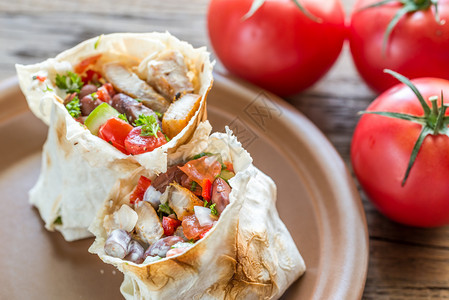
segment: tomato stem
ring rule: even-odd
[[[435,19],[438,24],[442,25],[440,21],[438,7],[438,0],[400,0],[403,7],[398,10],[388,25],[384,35],[382,47],[382,55],[385,56],[389,39],[392,32],[400,20],[403,16],[409,13],[413,13],[419,11],[424,11],[429,9],[433,6],[435,9]],[[384,0],[361,8],[359,11],[363,11],[364,10],[382,6],[387,4],[391,2],[399,2],[396,0]]]
[[[253,0],[252,4],[249,11],[243,16],[241,20],[244,21],[248,19],[253,16],[256,11],[264,4],[266,0]],[[305,16],[313,21],[318,23],[322,23],[322,19],[319,18],[310,13],[302,4],[300,4],[298,0],[291,0],[299,9]]]
[[[441,94],[441,104],[439,112],[436,123],[434,129],[434,135],[438,135],[440,130],[444,128],[443,127],[444,123],[443,123],[446,110],[447,110],[447,106],[445,104],[444,106],[443,94]]]
[[[391,75],[401,82],[409,87],[414,93],[417,97],[420,102],[421,106],[422,106],[424,111],[425,117],[428,117],[431,113],[431,111],[428,105],[421,94],[413,84],[408,78],[398,73],[388,69],[385,69],[384,72]]]
[[[432,133],[432,129],[428,126],[424,126],[422,129],[420,134],[413,148],[409,162],[403,179],[400,186],[404,186],[407,180],[410,173],[411,169],[414,164],[415,160],[424,140],[428,135]]]
[[[429,98],[430,103],[431,101],[432,107],[432,113],[434,116],[438,116],[438,103],[437,105],[438,96],[432,96],[430,97]]]

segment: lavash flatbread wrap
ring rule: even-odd
[[[199,135],[194,138],[197,142],[187,145],[172,162],[171,171],[156,176],[145,170],[138,170],[129,178],[118,181],[90,229],[97,238],[88,251],[96,254],[105,262],[116,266],[124,275],[121,291],[125,299],[277,299],[284,293],[288,286],[305,272],[305,264],[289,233],[279,217],[275,206],[276,198],[276,187],[273,181],[254,166],[251,157],[227,128],[227,133],[214,133],[209,138]],[[201,174],[213,172],[217,161],[221,171],[215,177],[211,191],[207,192],[207,183],[201,186],[199,196],[194,197],[201,182]],[[141,201],[135,202],[143,174],[152,180]],[[228,188],[218,189],[215,184],[219,179],[222,184],[224,178]],[[223,207],[223,194],[227,189],[228,202]],[[181,194],[190,192],[188,196],[180,197]],[[184,178],[187,173],[191,183]],[[171,224],[181,218],[176,226]],[[155,203],[158,196],[160,203]]]
[[[60,231],[66,240],[70,241],[91,236],[87,229],[114,183],[121,178],[126,178],[141,166],[156,172],[162,172],[166,167],[168,154],[176,152],[177,148],[189,141],[198,125],[206,120],[206,96],[212,85],[212,64],[205,48],[194,48],[189,44],[179,40],[168,33],[120,33],[105,35],[87,40],[55,57],[34,65],[16,65],[20,86],[33,113],[49,126],[48,137],[43,149],[42,168],[38,181],[30,192],[30,202],[38,208],[47,229]]]

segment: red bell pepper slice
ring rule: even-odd
[[[105,124],[102,125],[99,130],[99,137],[111,144],[120,151],[125,154],[129,154],[125,147],[125,140],[126,138],[133,128],[130,124],[118,118],[113,117],[107,120]]]
[[[148,178],[144,176],[141,176],[136,187],[130,197],[130,202],[131,204],[135,204],[143,200],[145,192],[151,184],[151,180]]]
[[[211,194],[212,184],[210,180],[208,179],[204,179],[203,182],[202,192],[202,196],[204,200],[209,201],[211,198]]]

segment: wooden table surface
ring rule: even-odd
[[[118,32],[135,32],[168,31],[195,46],[209,45],[206,28],[205,16],[207,9],[208,0],[162,0],[152,1],[138,0],[126,1],[86,0],[72,1],[18,0],[12,1],[0,0],[0,81],[15,75],[14,63],[21,63],[25,64],[39,62],[77,44],[81,41],[103,33]],[[370,241],[370,254],[368,274],[363,299],[449,299],[449,227],[434,229],[419,229],[402,226],[394,223],[380,215],[361,192],[369,229]],[[333,144],[350,169],[349,151],[352,134],[358,119],[357,112],[366,108],[375,96],[359,78],[352,63],[347,45],[345,45],[342,55],[329,73],[315,86],[303,93],[288,99],[292,104],[320,128]],[[347,12],[351,12],[351,7],[355,0],[343,0]]]

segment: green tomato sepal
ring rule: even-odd
[[[385,68],[384,72],[391,75],[410,88],[417,97],[424,111],[424,116],[417,116],[403,113],[368,111],[362,111],[358,114],[373,114],[398,119],[409,121],[419,124],[423,127],[413,148],[407,168],[403,179],[400,185],[404,186],[421,147],[425,139],[429,135],[434,135],[443,134],[449,136],[449,116],[445,116],[448,105],[444,104],[443,93],[441,90],[441,103],[439,107],[437,103],[439,96],[433,96],[429,98],[432,104],[432,108],[430,108],[419,91],[408,78],[398,73]]]

